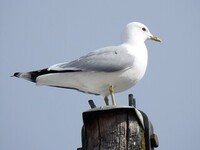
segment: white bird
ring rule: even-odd
[[[144,42],[148,39],[156,41],[161,42],[161,40],[155,36],[152,35],[149,30],[144,24],[137,22],[133,22],[128,24],[122,34],[122,44],[116,46],[112,46],[98,49],[83,56],[73,61],[56,64],[44,69],[34,71],[26,72],[16,72],[13,76],[25,79],[34,82],[38,85],[45,85],[49,86],[65,88],[70,89],[75,89],[87,93],[104,96],[104,100],[108,106],[108,96],[111,95],[113,105],[116,105],[113,93],[121,92],[126,90],[134,86],[137,82],[141,80],[145,73],[147,65],[148,58],[148,54],[146,46]]]

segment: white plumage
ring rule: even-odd
[[[60,63],[41,70],[32,71],[23,73],[19,72],[15,73],[14,76],[35,82],[38,85],[45,85],[66,88],[75,89],[79,90],[83,92],[95,94],[105,96],[105,100],[113,91],[114,93],[121,92],[130,88],[136,84],[144,76],[146,69],[147,65],[148,57],[147,49],[145,45],[145,40],[150,39],[161,42],[158,38],[152,35],[146,26],[142,24],[137,22],[133,22],[128,24],[122,34],[122,44],[118,46],[112,46],[99,49],[94,51],[71,62]]]

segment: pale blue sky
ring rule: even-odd
[[[95,49],[107,46],[116,45],[120,44],[120,36],[121,32],[127,23],[134,21],[138,21],[143,23],[148,26],[151,32],[162,39],[163,43],[158,43],[151,41],[146,42],[149,52],[149,61],[146,74],[141,82],[129,90],[115,95],[119,105],[127,105],[127,95],[133,92],[137,100],[137,107],[145,112],[149,117],[159,138],[160,144],[158,150],[167,150],[172,149],[181,150],[196,149],[199,147],[200,131],[200,100],[200,48],[199,44],[200,26],[200,1],[196,0],[152,1],[139,1],[127,0],[123,1],[109,0],[94,1],[88,0],[81,1],[51,0],[0,0],[0,60],[1,74],[0,81],[1,85],[0,96],[0,150],[72,150],[81,146],[81,140],[82,112],[88,110],[89,106],[86,100],[93,99],[98,106],[104,105],[102,97],[84,94],[76,91],[46,87],[38,87],[29,82],[15,78],[9,78],[15,71],[26,71],[38,69],[49,66],[56,63],[73,60]]]

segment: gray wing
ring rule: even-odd
[[[126,48],[121,46],[114,46],[112,47],[107,47],[100,49],[99,49],[84,56],[78,59],[68,63],[63,63],[54,65],[48,68],[50,69],[47,70],[66,71],[70,70],[73,71],[90,71],[109,72],[113,72],[123,70],[130,68],[133,64],[134,60],[134,56],[133,56],[128,53]]]

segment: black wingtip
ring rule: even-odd
[[[21,73],[19,72],[17,72],[15,73],[10,77],[19,77]]]

